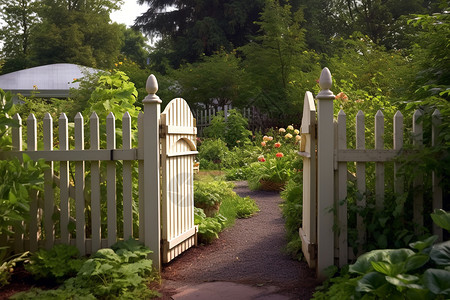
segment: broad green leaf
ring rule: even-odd
[[[385,276],[377,272],[370,272],[360,279],[357,284],[356,291],[361,292],[373,292],[375,291],[384,285],[387,284],[385,277]]]
[[[450,232],[450,212],[447,212],[441,209],[437,210],[435,210],[434,213],[431,214],[431,218],[433,219],[434,223]]]
[[[17,199],[15,195],[11,190],[9,193],[9,200],[11,204],[15,204],[17,201]]]
[[[383,261],[375,262],[376,261],[371,261],[372,266],[374,269],[376,271],[385,275],[392,276],[396,276],[394,275],[398,274],[398,268],[396,268],[396,266]]]
[[[450,240],[445,242],[444,242],[433,246],[430,252],[430,256],[431,260],[439,266],[450,266]]]
[[[429,290],[435,294],[440,295],[450,296],[450,272],[445,270],[437,269],[429,269],[425,271],[423,279],[425,285]]]
[[[425,254],[417,254],[407,258],[404,267],[405,268],[404,272],[408,272],[419,268],[426,264],[429,260],[429,256]]]
[[[420,252],[427,248],[432,246],[439,236],[433,235],[424,240],[419,241],[411,243],[409,245],[411,248],[416,249]]]
[[[349,267],[349,272],[354,273],[362,274],[363,275],[374,270],[371,262],[377,262],[382,261],[393,264],[404,262],[408,257],[412,256],[416,253],[409,249],[383,249],[379,250],[374,250],[364,254],[359,257],[356,262]]]

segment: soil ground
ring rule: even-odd
[[[284,223],[279,206],[282,200],[277,192],[253,191],[248,189],[246,182],[236,182],[235,191],[242,197],[249,196],[257,202],[261,212],[248,219],[237,219],[235,225],[222,232],[219,239],[206,246],[202,245],[191,249],[163,267],[161,292],[164,299],[169,299],[187,287],[207,282],[227,282],[243,284],[256,287],[268,287],[275,293],[286,296],[290,299],[310,299],[318,283],[315,278],[314,272],[303,262],[295,261],[282,251],[286,244]]]

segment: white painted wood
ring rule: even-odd
[[[133,236],[133,225],[132,202],[132,168],[131,161],[123,161],[123,226],[124,226],[123,230],[124,234],[123,238],[126,240]],[[122,122],[122,138],[123,136],[122,146],[124,150],[131,149],[131,115],[127,112],[123,115]]]
[[[38,247],[38,201],[36,192],[32,192],[30,204],[30,210],[29,233],[30,247],[30,251],[37,251]],[[37,151],[37,128],[36,119],[34,115],[31,113],[27,119],[27,149],[30,151]],[[16,252],[23,252],[23,242],[18,240],[15,244],[15,248]]]
[[[394,116],[393,129],[393,147],[395,151],[400,151],[403,147],[403,115],[398,110]],[[394,192],[399,195],[404,194],[404,177],[399,175],[398,174],[401,166],[399,162],[394,162]]]
[[[91,161],[91,225],[92,229],[91,233],[92,237],[91,249],[92,253],[94,253],[101,248],[101,202],[100,179],[100,161]],[[97,114],[93,112],[90,117],[90,149],[94,151],[99,151],[100,147],[99,119]]]
[[[434,172],[432,172],[432,184],[433,202],[432,207],[433,211],[437,209],[443,209],[443,193],[441,185],[440,186],[441,178]],[[436,147],[440,141],[439,140],[440,127],[442,123],[442,116],[439,110],[437,108],[432,115],[432,147]],[[443,229],[435,224],[433,223],[433,234],[438,236],[438,239],[441,243],[443,240]]]
[[[339,162],[337,174],[338,178],[338,200],[336,204],[338,209],[338,217],[339,239],[339,267],[343,267],[344,265],[348,264],[348,249],[347,218],[348,220],[347,211],[347,204],[346,200],[347,196],[347,162]],[[347,149],[346,128],[346,116],[343,110],[340,110],[338,117],[337,149]]]
[[[357,204],[363,208],[366,207],[366,195],[365,197],[366,189],[366,167],[365,163],[361,162],[356,162],[356,181],[357,189],[359,193],[362,197],[361,201]],[[360,110],[356,116],[356,150],[365,150],[365,118],[364,113]],[[357,216],[357,223],[358,239],[359,243],[358,252],[361,253],[362,251],[362,247],[366,240],[366,227],[362,216],[359,213]]]
[[[383,208],[384,197],[385,191],[385,183],[384,164],[381,162],[376,162],[375,165],[375,188],[376,208],[380,210]],[[375,150],[384,150],[384,116],[380,109],[375,116]]]
[[[143,153],[136,150],[138,149],[116,149],[112,150],[108,149],[93,150],[89,149],[84,150],[52,151],[41,150],[37,152],[35,151],[22,151],[2,153],[2,157],[16,157],[21,158],[23,154],[27,154],[32,159],[43,159],[46,161],[71,161],[75,162],[96,161],[115,161],[143,159]]]
[[[145,179],[144,190],[145,203],[144,207],[145,213],[145,218],[144,222],[145,226],[145,245],[149,247],[153,252],[150,256],[156,269],[161,270],[161,256],[160,247],[161,233],[160,229],[161,223],[160,218],[160,175],[159,171],[160,161],[160,143],[159,139],[160,113],[160,105],[162,102],[156,94],[158,90],[158,84],[155,76],[152,74],[147,78],[146,89],[148,94],[142,102],[144,106],[144,126],[145,130],[144,137],[144,173]]]
[[[415,233],[420,235],[423,231],[423,194],[423,175],[419,169],[417,172],[413,181],[413,187],[414,191],[413,200],[413,222],[419,226],[415,226]],[[413,145],[418,148],[422,148],[423,142],[423,124],[421,118],[423,114],[421,110],[416,110],[413,116]]]
[[[317,180],[318,184],[317,211],[317,241],[318,249],[317,274],[319,279],[326,279],[325,269],[334,263],[334,252],[329,250],[334,248],[334,234],[333,232],[334,218],[332,211],[333,206],[334,184],[334,145],[333,104],[334,95],[330,90],[332,83],[330,70],[324,68],[319,79],[319,83],[321,90],[317,96],[318,128],[318,173]]]
[[[337,162],[377,162],[381,163],[391,161],[400,154],[400,150],[387,150],[365,149],[342,149],[337,151]]]
[[[144,188],[145,184],[144,177],[144,161],[139,159],[138,164],[138,179],[139,191],[138,189],[139,201],[138,207],[139,213],[139,240],[141,243],[145,243],[144,235],[145,223],[144,224],[145,216],[145,212],[144,207],[145,203],[144,198],[145,200]],[[144,154],[144,113],[141,111],[138,116],[138,151]]]
[[[70,215],[69,196],[69,189],[70,185],[69,180],[69,161],[60,161],[60,181],[59,185],[60,189],[60,220],[61,242],[67,245],[70,243],[70,236],[68,228]],[[62,113],[61,114],[58,121],[59,127],[59,150],[64,151],[69,150],[68,133],[68,120],[66,114]]]
[[[193,220],[193,157],[196,153],[195,137],[192,133],[195,122],[191,112],[186,102],[182,99],[173,99],[166,107],[164,111],[161,115],[161,123],[163,127],[169,127],[173,126],[187,128],[183,130],[168,132],[161,138],[162,150],[162,183],[163,187],[162,198],[162,227],[163,249],[162,256],[163,262],[167,262],[171,260],[193,245],[192,235],[184,233],[189,232],[195,234]],[[176,244],[169,242],[178,237],[184,237],[185,241],[178,241]]]
[[[17,127],[13,127],[12,130],[12,146],[13,146],[12,150],[15,151],[21,151],[23,146],[22,125],[22,120],[19,114],[14,114],[13,119],[17,121],[19,126]],[[25,226],[25,222],[20,222],[15,229],[14,242],[15,243],[14,247],[16,251],[18,250],[20,251],[24,249],[23,242],[22,243],[24,236],[21,229]],[[8,239],[6,235],[3,239],[4,241]]]
[[[15,151],[22,151],[23,144],[22,129],[22,120],[19,114],[15,114],[13,117],[13,120],[17,121],[19,126],[17,127],[12,127],[12,144],[13,148],[11,148]]]
[[[86,225],[85,216],[85,200],[84,196],[85,178],[85,166],[84,162],[80,161],[75,163],[75,205],[76,227],[76,245],[79,250],[81,255],[85,255],[86,253],[85,241],[86,239],[85,229]],[[84,121],[83,117],[81,113],[77,113],[74,119],[75,127],[75,150],[84,150]]]
[[[109,161],[105,164],[107,164],[107,214],[107,233],[108,247],[112,246],[113,244],[117,242],[117,224],[116,191],[116,167],[115,162]],[[107,149],[111,150],[116,148],[115,115],[111,112],[106,119],[106,127]]]
[[[45,249],[51,249],[54,244],[55,234],[52,216],[53,216],[54,206],[53,176],[53,162],[49,161],[51,162],[47,162],[49,168],[44,171],[44,219],[45,241]],[[44,149],[49,151],[53,151],[53,120],[50,114],[46,113],[43,120],[43,133]]]
[[[306,91],[305,95],[301,130],[304,141],[301,146],[308,154],[303,160],[303,200],[302,223],[302,228],[300,228],[299,233],[302,240],[302,250],[310,268],[315,268],[317,261],[316,255],[317,235],[317,230],[316,207],[317,203],[316,182],[316,141],[315,137],[316,111],[314,100],[312,93]]]

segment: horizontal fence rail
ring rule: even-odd
[[[132,118],[127,111],[122,117],[122,128],[116,128],[116,117],[112,112],[107,115],[104,127],[100,127],[100,119],[94,111],[86,122],[80,112],[75,116],[73,124],[69,123],[66,114],[61,114],[56,125],[48,112],[42,120],[43,149],[38,149],[38,123],[34,115],[30,114],[23,126],[21,116],[17,114],[13,117],[20,125],[12,128],[12,151],[0,152],[0,159],[22,158],[25,153],[33,160],[44,159],[48,165],[44,175],[45,181],[43,192],[33,191],[30,195],[30,219],[16,227],[13,235],[0,236],[0,246],[10,246],[17,252],[28,250],[35,251],[42,247],[49,249],[59,243],[75,245],[82,255],[91,254],[102,248],[109,247],[119,240],[125,240],[131,237],[137,238],[154,252],[149,256],[158,270],[161,266],[161,230],[169,226],[179,228],[175,236],[166,236],[164,263],[169,261],[196,243],[197,230],[193,222],[193,169],[197,129],[190,108],[183,99],[175,99],[168,104],[172,108],[168,123],[161,124],[160,100],[156,93],[158,89],[156,78],[150,74],[146,87],[148,94],[143,101],[144,111],[138,114],[137,128],[132,128]],[[161,194],[168,195],[182,200],[183,205],[176,207],[177,214],[170,214],[161,221]],[[165,159],[180,161],[161,174],[160,155]],[[188,142],[189,149],[177,147],[178,139],[166,140],[171,135]],[[163,174],[166,182],[179,178],[176,185],[166,183],[162,189],[160,178]],[[132,148],[132,136],[137,136],[137,148]],[[22,133],[26,128],[26,143]],[[166,178],[168,173],[173,178]],[[117,144],[123,145],[119,150]]]

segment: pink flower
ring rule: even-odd
[[[264,140],[262,143],[261,141],[261,146],[264,147],[266,146],[266,142]]]
[[[283,153],[279,152],[276,154],[277,155],[275,156],[280,158],[284,156]]]
[[[278,142],[274,144],[275,149],[276,148],[280,148],[281,147],[281,143]]]

